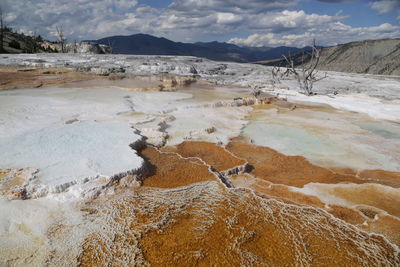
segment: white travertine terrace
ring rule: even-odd
[[[60,231],[49,237],[48,228],[57,228],[58,224],[73,228],[71,238],[79,244],[91,230],[92,222],[85,221],[80,210],[81,202],[102,194],[113,194],[108,185],[122,174],[141,175],[146,171],[145,161],[136,151],[146,143],[154,145],[176,145],[186,140],[205,141],[222,144],[241,134],[247,137],[256,145],[267,146],[288,155],[300,155],[319,165],[360,169],[381,169],[400,172],[400,81],[398,77],[389,77],[328,72],[328,77],[315,85],[316,96],[307,97],[297,91],[295,81],[285,80],[273,87],[270,81],[270,68],[251,64],[225,63],[190,57],[105,55],[63,55],[39,54],[35,55],[0,55],[0,65],[22,65],[30,67],[66,67],[99,74],[118,73],[125,75],[191,75],[216,84],[214,88],[183,88],[177,92],[133,91],[105,87],[91,88],[70,88],[54,87],[0,91],[0,168],[24,176],[20,185],[27,200],[15,199],[7,195],[0,196],[0,266],[12,262],[22,266],[28,258],[31,264],[43,265],[51,250],[66,252],[65,247],[77,254],[79,249]],[[278,108],[260,109],[257,113],[249,106],[231,106],[233,98],[250,93],[251,88],[258,88],[296,103],[304,103],[320,107],[327,105],[337,109],[314,110],[298,109],[282,113]],[[187,195],[184,190],[206,192],[219,198],[220,185],[216,182],[193,185],[185,189],[152,192],[139,201],[150,202],[154,199],[161,202],[170,195],[180,195],[167,201],[183,204],[195,197]],[[322,197],[329,187],[310,184],[294,191],[317,196],[328,203],[352,205],[350,201],[337,198]],[[106,213],[105,220],[95,226],[100,227],[111,219]],[[336,187],[351,188],[359,185],[344,185]],[[393,189],[390,196],[398,194],[398,189]],[[0,184],[0,193],[7,191]],[[233,189],[229,194],[240,194]],[[110,203],[110,213],[115,212]]]

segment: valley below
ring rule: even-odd
[[[272,80],[270,67],[252,64],[218,62],[191,57],[106,55],[0,55],[0,266],[245,266],[400,266],[400,78],[396,76],[381,76],[326,71],[328,77],[315,84],[316,96],[306,96],[300,92],[294,79]],[[263,98],[253,96],[254,89],[263,91]]]

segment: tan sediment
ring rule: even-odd
[[[279,200],[283,200],[288,203],[292,202],[292,204],[300,205],[304,205],[316,207],[323,207],[324,203],[320,201],[317,197],[312,196],[308,196],[308,195],[296,192],[291,191],[287,186],[281,185],[273,185],[267,190],[263,190],[265,193],[274,198]],[[257,191],[261,191],[263,189],[259,188],[256,188]]]
[[[349,168],[330,168],[333,172],[346,175],[356,176],[358,172],[359,171]]]
[[[263,188],[261,189],[267,188],[273,185],[272,183],[267,181],[263,179],[257,178],[252,175],[247,173],[245,173],[241,174],[235,175],[229,178],[230,183],[235,187],[238,188]]]
[[[240,86],[238,87],[235,86],[236,90],[230,90],[228,94],[226,91],[232,87],[228,86],[211,84],[205,80],[199,79],[195,83],[188,86],[177,88],[179,92],[191,94],[198,103],[208,104],[213,105],[217,101],[221,103],[225,102],[226,103],[232,103],[235,98],[250,98],[253,96],[249,92],[248,88],[244,88],[237,90]]]
[[[160,91],[175,91],[179,88],[185,87],[189,87],[192,84],[197,82],[196,78],[192,76],[182,76],[166,75],[162,75],[160,76],[156,76],[159,80],[161,83],[158,87]]]
[[[8,199],[23,199],[25,194],[24,187],[32,177],[37,170],[32,168],[27,168],[23,169],[4,169],[0,171],[0,196],[6,197]]]
[[[380,183],[386,185],[397,188],[400,188],[400,173],[396,172],[392,172],[381,170],[364,170],[359,173],[358,176],[359,177],[370,182]]]
[[[376,218],[376,215],[380,214],[382,211],[376,208],[369,206],[358,205],[358,206],[354,207],[358,210],[365,216],[370,219],[373,220]]]
[[[254,190],[256,194],[265,198],[271,198],[279,200],[289,204],[303,205],[317,207],[323,208],[325,204],[316,197],[307,195],[302,193],[291,191],[287,186],[283,185],[276,185],[262,179],[243,174],[232,177],[229,180],[234,187],[241,187],[250,189]]]
[[[162,149],[164,151],[177,153],[186,158],[194,157],[202,159],[205,162],[219,172],[228,170],[233,168],[239,166],[246,164],[247,162],[234,156],[230,153],[225,150],[224,148],[213,143],[205,142],[186,142],[186,141],[176,146],[166,147]]]
[[[400,262],[398,251],[381,236],[370,235],[336,219],[320,209],[290,205],[274,200],[269,200],[257,197],[251,191],[242,189],[227,189],[219,182],[202,182],[182,190],[140,188],[134,192],[127,190],[117,195],[110,196],[103,200],[99,198],[87,204],[87,210],[98,210],[87,215],[91,221],[103,221],[101,225],[94,224],[93,234],[86,238],[81,253],[78,257],[79,266],[119,266],[123,265],[158,266],[274,266],[374,266],[378,265],[397,266]]]
[[[95,75],[92,79],[65,84],[64,87],[69,88],[97,88],[102,87],[124,89],[122,90],[145,91],[175,91],[179,88],[189,86],[193,83],[197,82],[196,78],[188,76],[139,76],[119,74],[104,76]]]
[[[378,233],[383,235],[389,239],[389,240],[395,244],[400,247],[400,219],[389,215],[385,215],[379,214],[377,220],[370,221],[363,225],[358,226],[364,230],[371,233]]]
[[[331,204],[325,209],[334,216],[351,224],[359,226],[360,225],[366,221],[366,218],[358,211],[350,208],[337,205],[333,205]]]
[[[7,176],[9,173],[9,171],[6,171],[0,170],[0,180],[6,177],[7,177]]]
[[[265,112],[268,110],[276,110],[277,113],[282,114],[290,112],[297,108],[297,105],[293,103],[289,102],[285,100],[274,100],[268,103],[269,104],[264,103],[252,105],[253,111],[249,114],[248,119],[250,120],[254,120],[265,117]]]
[[[396,217],[400,217],[400,189],[390,187],[377,184],[363,184],[351,185],[353,184],[340,185],[312,184],[310,186],[312,190],[317,190],[319,195],[330,196],[345,202],[346,206],[365,205],[377,208],[383,210]]]
[[[108,77],[99,76],[92,79],[70,83],[63,85],[63,87],[68,88],[105,88],[103,87],[112,88],[128,89],[147,90],[158,90],[160,82],[157,80],[150,77],[136,78],[126,78],[116,79]],[[113,77],[115,76],[110,76]]]
[[[277,106],[276,106],[272,104],[258,104],[254,105],[251,107],[255,110],[264,110],[273,109],[277,109]]]
[[[262,178],[275,184],[283,184],[291,186],[301,187],[312,182],[336,184],[342,182],[362,183],[363,181],[354,176],[339,174],[328,169],[311,164],[310,162],[303,157],[299,156],[287,156],[267,147],[263,147],[232,141],[225,148],[238,157],[248,161],[254,168],[252,174],[258,178]]]
[[[356,176],[358,178],[365,181],[365,182],[376,183],[389,186],[396,188],[400,188],[400,173],[398,172],[394,172],[382,170],[362,170],[360,171],[348,168],[341,168],[343,169],[336,168],[332,168],[331,170],[337,173]]]
[[[306,264],[333,266],[361,264],[359,256],[363,257],[355,246],[364,245],[353,243],[350,230],[344,239],[340,238],[339,227],[319,211],[310,208],[304,209],[292,206],[290,207],[275,201],[270,202],[257,199],[244,191],[235,191],[230,193],[213,208],[211,220],[203,230],[198,230],[201,213],[194,208],[189,208],[184,212],[178,214],[168,226],[160,230],[153,230],[144,235],[140,241],[140,246],[143,251],[145,260],[154,266],[179,264],[187,266],[197,265],[201,266],[220,265],[257,265],[261,264],[269,266],[294,266],[298,264]],[[372,241],[376,245],[384,241],[379,237],[367,237],[368,242]],[[312,229],[315,218],[321,224]],[[370,260],[363,258],[364,264]],[[338,238],[334,241],[328,236]],[[374,264],[372,259],[368,264]]]
[[[6,67],[2,66],[4,67],[0,67],[0,90],[16,89],[25,88],[36,88],[50,86],[60,85],[68,83],[77,82],[95,78],[95,75],[85,73],[77,72],[67,68],[33,68],[29,69],[22,67]]]
[[[354,225],[362,224],[366,221],[366,217],[362,216],[360,211],[337,205],[327,205],[318,198],[318,197],[292,191],[288,186],[282,185],[276,185],[262,179],[246,174],[242,174],[230,178],[229,180],[234,187],[241,187],[253,190],[257,196],[269,199],[276,199],[285,203],[303,206],[310,206],[324,209],[337,218],[338,218]]]
[[[385,219],[391,222],[386,225],[375,221],[367,228],[361,226],[367,221],[374,220],[376,213],[371,209],[365,209],[358,210],[351,207],[355,205],[360,204],[378,208],[398,217],[400,213],[400,192],[395,188],[388,187],[378,184],[362,184],[372,181],[378,183],[387,184],[387,181],[391,181],[391,185],[395,185],[397,173],[381,171],[366,171],[361,176],[356,170],[344,169],[332,171],[311,164],[301,157],[288,157],[268,148],[258,147],[241,143],[248,141],[243,139],[237,139],[227,145],[227,149],[239,157],[246,159],[255,169],[251,172],[255,177],[244,175],[233,177],[230,180],[233,186],[241,186],[254,190],[256,194],[265,198],[273,198],[288,203],[323,208],[337,218],[372,232],[384,235],[398,245],[398,231],[397,219]],[[323,190],[318,194],[333,198],[338,198],[347,201],[345,205],[325,202],[317,197],[291,191],[286,185],[301,187],[310,182],[319,180],[321,184],[314,185]],[[265,179],[267,183],[260,182],[260,178]],[[358,184],[347,184],[355,181]],[[346,184],[336,184],[345,182]],[[372,176],[371,173],[378,176]]]
[[[208,169],[208,167],[199,161],[194,159],[184,159],[173,153],[161,153],[155,148],[151,147],[147,147],[140,152],[140,155],[144,157],[149,164],[150,171],[150,175],[143,180],[143,186],[165,188],[172,188],[184,186],[203,181],[216,180],[216,178]]]
[[[18,89],[25,88],[36,88],[52,86],[62,86],[68,88],[90,88],[107,87],[132,90],[139,90],[144,91],[148,90],[159,91],[174,91],[178,88],[188,86],[198,80],[190,76],[173,76],[163,75],[146,77],[136,76],[126,76],[123,74],[111,74],[107,76],[75,71],[69,68],[53,67],[49,68],[33,67],[29,68],[23,67],[0,66],[0,90]]]

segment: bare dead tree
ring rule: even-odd
[[[32,39],[31,37],[32,43],[32,49],[33,53],[36,53],[38,51],[37,38],[38,35],[36,30],[34,30],[32,36],[31,35]]]
[[[26,52],[29,53],[37,53],[39,50],[39,46],[37,42],[38,38],[37,31],[35,30],[31,36],[27,35],[25,36]]]
[[[60,27],[56,26],[57,36],[59,42],[61,46],[61,52],[64,53],[66,52],[66,42],[67,40],[64,34],[62,27],[58,28]]]
[[[260,87],[257,85],[253,86],[251,86],[251,95],[254,95],[252,96],[257,97],[262,92]]]
[[[115,46],[115,41],[110,41],[110,39],[108,39],[108,45],[110,48],[110,54],[113,54],[114,44]]]
[[[314,83],[326,78],[326,75],[318,78],[317,76],[318,72],[316,70],[320,60],[320,49],[316,45],[315,39],[314,38],[311,51],[309,54],[309,61],[305,64],[305,54],[303,53],[301,61],[301,70],[298,70],[295,65],[295,59],[289,55],[289,57],[283,56],[287,64],[287,68],[291,74],[295,77],[299,85],[303,92],[307,95],[314,95],[313,88]]]
[[[281,79],[285,78],[283,77],[288,77],[290,73],[290,69],[286,68],[283,68],[279,66],[274,66],[271,71],[272,76],[272,80],[274,84],[276,83],[280,83]]]
[[[73,45],[73,51],[75,54],[78,53],[78,43],[76,39],[75,38]]]
[[[279,78],[280,74],[279,76],[280,71],[280,67],[276,66],[275,65],[271,71],[272,77],[274,82],[280,82],[280,76]]]
[[[0,53],[4,52],[4,27],[5,29],[4,22],[4,13],[2,8],[0,5]]]

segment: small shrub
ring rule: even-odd
[[[37,42],[41,42],[39,43],[44,42],[44,39],[40,36],[42,35],[37,35],[39,36],[35,37],[35,41]]]
[[[205,131],[209,134],[213,134],[212,133],[216,132],[217,129],[214,127],[209,127],[211,128],[207,128]]]
[[[4,32],[13,32],[12,28],[10,27],[5,26],[3,29]]]
[[[162,84],[160,84],[158,85],[159,91],[163,91],[165,88],[166,87]]]
[[[21,49],[20,43],[18,41],[14,40],[12,40],[9,44],[10,47],[16,49]]]

